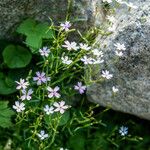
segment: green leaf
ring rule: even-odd
[[[33,32],[36,25],[36,21],[31,19],[26,19],[28,20],[23,21],[17,29],[16,31],[21,34],[28,36],[30,36],[32,32]]]
[[[81,133],[78,133],[70,138],[69,140],[69,144],[72,150],[85,150],[85,136],[84,138],[83,133],[79,132]]]
[[[49,39],[53,38],[54,34],[52,30],[50,30],[48,24],[46,23],[39,23],[38,25],[37,23],[36,30],[36,31],[39,35],[40,36],[45,39]]]
[[[13,45],[9,45],[4,49],[3,53],[3,57],[4,61],[10,69],[11,68],[22,68],[26,66],[30,63],[32,56],[29,51],[25,48],[18,45],[17,46]]]
[[[62,116],[59,123],[59,126],[62,126],[66,124],[70,118],[70,112],[68,111],[66,111]]]
[[[25,42],[27,45],[27,46],[31,47],[31,50],[33,54],[34,52],[35,51],[41,47],[42,45],[42,39],[39,35],[38,37],[36,33],[34,34],[33,34],[29,36],[28,35]]]
[[[40,47],[41,49],[42,43],[42,39],[52,39],[54,37],[54,33],[53,30],[49,29],[49,25],[46,23],[38,23],[34,20],[30,19],[25,20],[19,27],[18,27],[16,31],[21,34],[25,35],[26,36],[26,40],[25,41],[26,45],[30,47],[30,48],[33,53],[37,51]]]
[[[0,126],[4,128],[9,127],[12,125],[11,120],[11,116],[15,113],[9,108],[8,108],[7,104],[8,106],[8,102],[6,101],[2,102],[1,100],[0,102]]]
[[[2,73],[0,73],[0,94],[4,95],[11,94],[15,92],[16,92],[16,85],[14,81],[10,78],[6,76]]]

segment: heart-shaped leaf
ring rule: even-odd
[[[9,45],[4,49],[3,53],[3,57],[4,61],[10,69],[11,68],[22,68],[26,66],[30,63],[32,56],[30,52],[25,48],[21,46],[17,45],[18,46],[13,45]]]

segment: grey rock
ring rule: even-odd
[[[115,110],[131,114],[150,120],[150,37],[150,5],[149,0],[137,0],[139,1],[134,1],[136,6],[138,6],[138,9],[131,9],[129,12],[125,5],[119,11],[118,9],[116,15],[115,13],[115,18],[117,18],[117,27],[115,32],[111,35],[107,37],[101,36],[97,37],[97,42],[101,44],[101,48],[100,49],[104,51],[105,55],[105,64],[97,66],[93,66],[91,78],[95,80],[101,79],[101,70],[105,69],[109,70],[115,76],[110,80],[105,80],[98,83],[95,82],[87,88],[87,96],[89,100],[93,102],[98,103],[102,106],[109,107]],[[126,51],[124,53],[123,57],[119,58],[115,55],[115,48],[114,43],[124,43],[126,47]],[[112,86],[118,86],[119,92],[115,94],[112,91]]]
[[[1,0],[0,3],[0,39],[4,38],[4,39],[13,37],[12,36],[12,32],[13,33],[18,25],[19,24],[25,19],[30,17],[40,21],[45,21],[50,22],[49,17],[53,19],[56,23],[60,23],[61,21],[65,21],[66,16],[68,11],[70,15],[70,20],[74,23],[75,27],[79,27],[82,31],[86,30],[88,27],[93,25],[94,24],[97,17],[98,17],[100,21],[101,14],[100,16],[96,11],[96,9],[100,8],[101,6],[97,4],[101,2],[98,0]],[[70,5],[69,10],[68,7],[69,3]]]

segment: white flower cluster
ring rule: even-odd
[[[29,83],[23,79],[21,77],[20,82],[16,81],[17,85],[18,84],[16,88],[17,90],[21,90],[22,96],[20,98],[22,101],[26,99],[26,100],[30,100],[31,98],[32,93],[33,93],[32,89],[29,89],[27,92],[27,88],[29,85]],[[25,104],[23,102],[15,101],[15,105],[13,105],[13,107],[17,112],[21,112],[25,110]]]
[[[20,100],[24,101],[25,100],[31,100],[32,98],[33,90],[31,89],[28,90],[29,83],[24,79],[20,79],[20,81],[14,81],[18,84],[17,85],[16,89],[20,90],[21,92]],[[62,115],[65,111],[65,110],[69,108],[69,106],[67,105],[65,105],[65,101],[59,101],[61,102],[56,102],[52,105],[54,106],[45,105],[44,109],[44,113],[45,111],[47,115],[51,114],[55,112],[60,112]],[[60,88],[60,87],[57,86],[53,88],[49,86],[47,86],[47,97],[50,98],[60,98],[61,96],[59,92]],[[45,76],[47,75],[44,72],[40,73],[41,72],[36,72],[37,77],[33,77],[33,81],[37,81],[36,82],[38,86],[44,83],[45,83],[50,80],[50,78]],[[25,110],[25,104],[23,102],[15,101],[15,105],[13,105],[13,107],[17,112],[21,112]],[[78,81],[77,85],[74,85],[74,89],[78,91],[81,95],[82,94],[85,92],[86,88],[87,87],[81,84],[83,83],[79,82]],[[54,108],[55,106],[55,110]]]
[[[49,114],[53,114],[54,112],[60,112],[62,115],[65,112],[65,110],[69,108],[69,106],[68,105],[65,105],[65,101],[60,101],[60,102],[54,102],[53,106],[45,105],[44,110],[45,112],[48,116]],[[55,106],[53,107],[53,106]],[[54,108],[55,107],[55,109]]]
[[[123,44],[117,43],[113,45],[117,48],[116,49],[115,54],[120,57],[123,56],[123,51],[127,50],[126,49],[125,45]]]
[[[81,50],[86,52],[86,54],[80,59],[85,65],[90,64],[99,64],[105,61],[102,59],[103,55],[102,51],[100,51],[97,49],[90,50],[92,49],[89,45],[84,43],[85,44],[81,43],[78,46],[76,42],[72,42],[66,41],[64,43],[66,44],[61,46],[65,48],[69,51],[74,51],[72,50],[76,51],[80,49]],[[72,60],[67,56],[62,56],[61,60],[62,60],[63,63],[68,65],[72,63],[74,61]],[[90,56],[94,55],[93,56],[93,57]]]
[[[110,26],[108,28],[109,33],[110,32],[114,32],[116,30],[117,26],[117,21],[114,16],[110,16],[108,15],[106,19],[110,22]]]

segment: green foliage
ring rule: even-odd
[[[17,29],[17,32],[26,36],[26,40],[25,41],[26,45],[30,47],[30,48],[33,53],[36,52],[37,52],[38,49],[41,48],[42,44],[42,39],[52,39],[54,37],[54,33],[53,30],[49,29],[49,25],[46,23],[38,23],[34,20],[30,19],[26,19],[28,20],[23,21]]]
[[[7,105],[8,105],[8,102],[6,101],[2,101],[4,102],[0,101],[0,126],[4,128],[10,127],[12,125],[11,120],[11,118],[14,113],[11,109],[10,111],[10,107],[9,109]]]
[[[13,80],[8,76],[7,76],[0,72],[0,94],[4,94],[3,95],[14,93],[16,90],[16,88],[14,80]]]
[[[59,123],[59,126],[63,126],[64,125],[69,121],[70,117],[70,112],[68,111],[66,111],[62,116]]]
[[[84,140],[86,140],[84,136],[86,136],[82,133],[84,132],[80,132],[78,133],[77,133],[69,139],[68,145],[69,145],[72,150],[86,150],[85,147],[86,141]]]
[[[32,56],[28,50],[28,49],[25,48],[21,46],[17,45],[9,45],[4,49],[3,53],[3,57],[4,61],[7,65],[8,67],[13,69],[14,68],[21,68],[25,67],[30,63]]]

